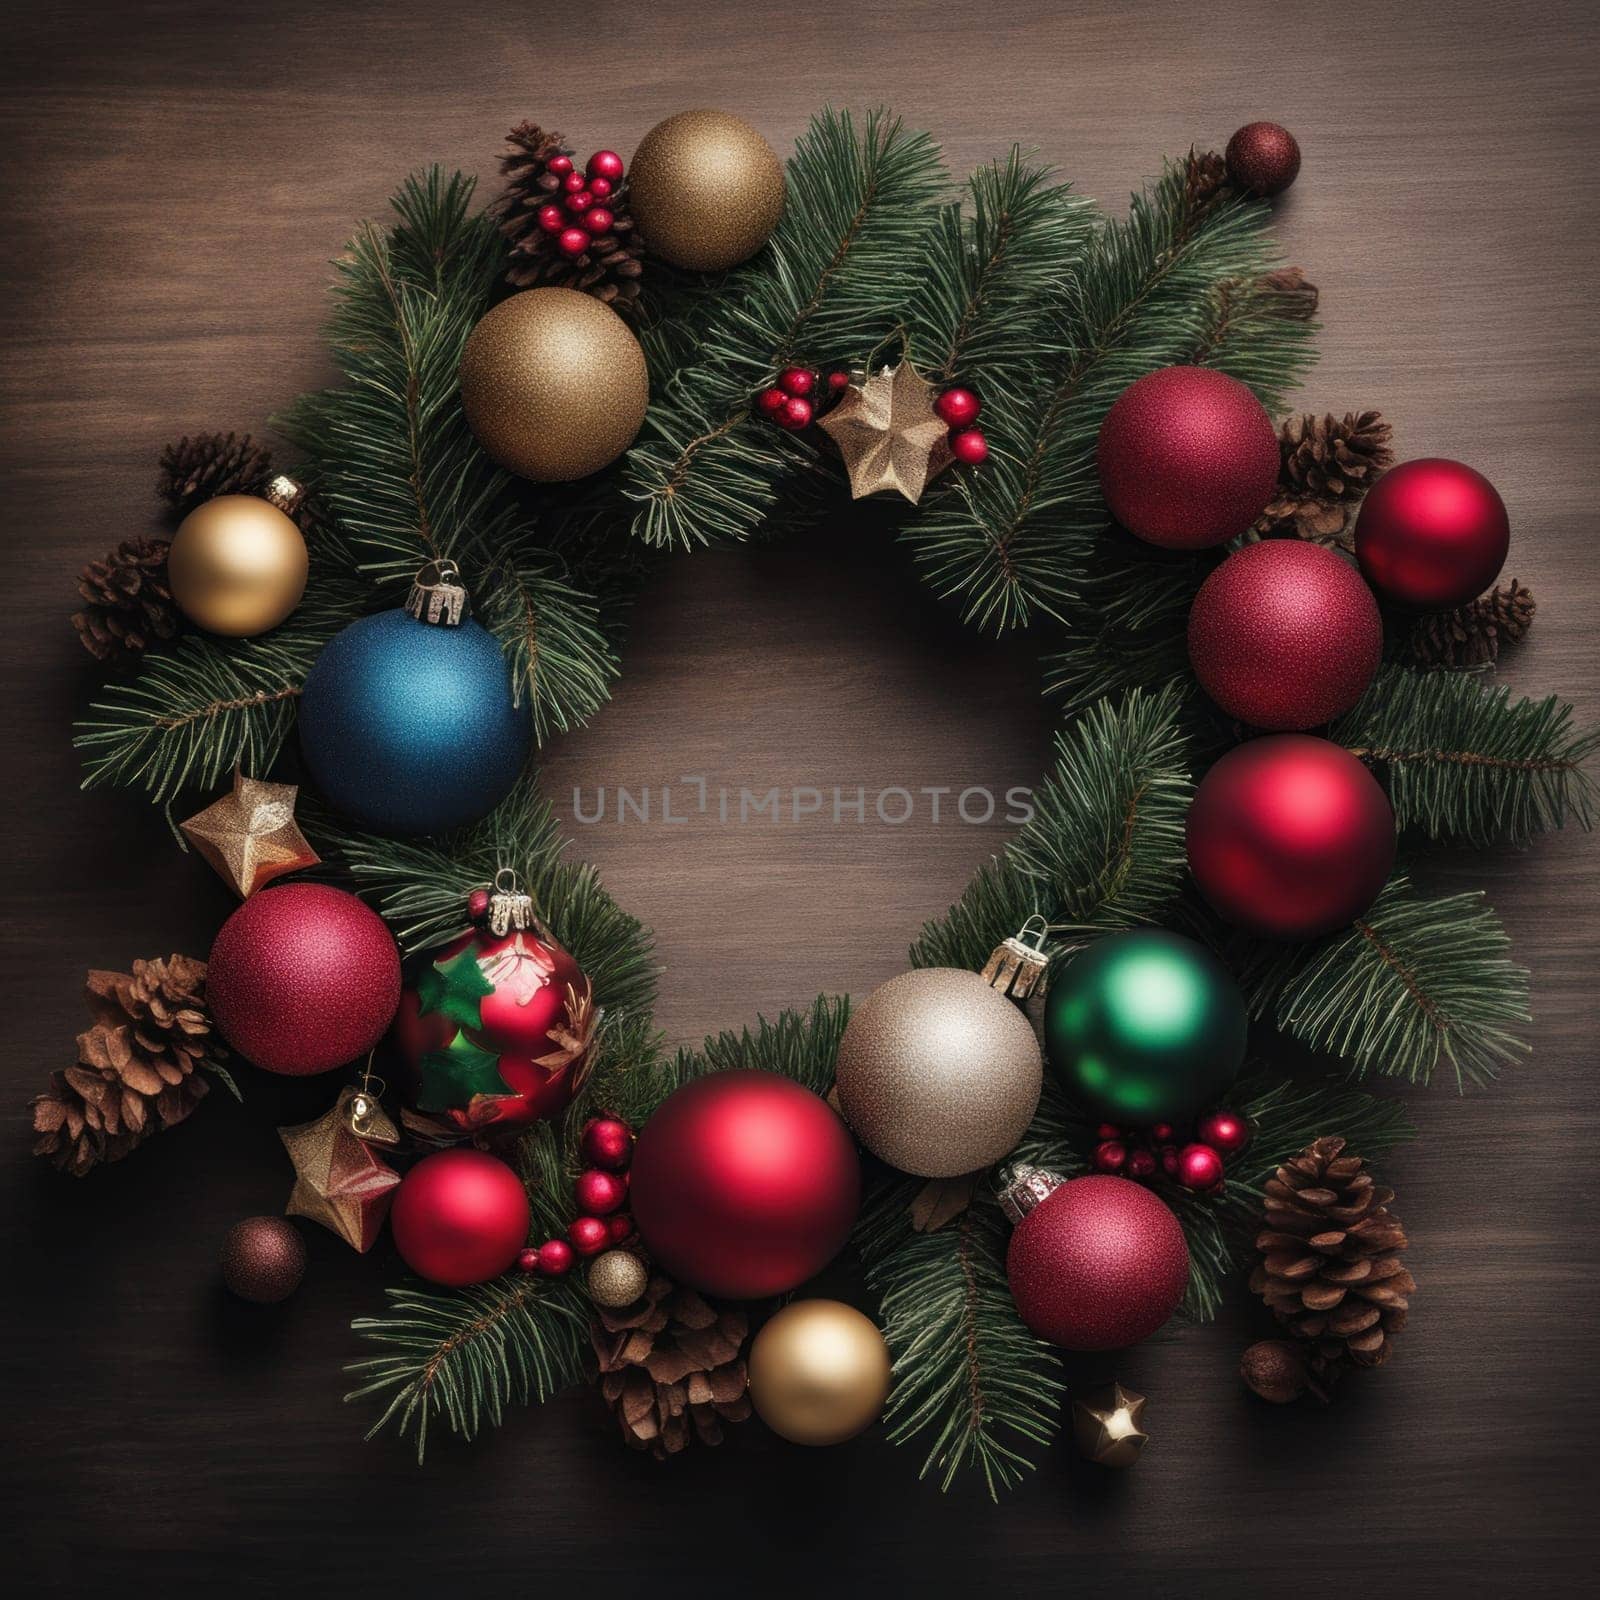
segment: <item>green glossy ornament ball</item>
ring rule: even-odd
[[[1246,1050],[1247,1014],[1241,991],[1221,962],[1199,943],[1161,930],[1138,930],[1104,937],[1077,955],[1052,977],[1043,1020],[1048,1059],[1056,1078],[1076,1101],[1108,1120],[1127,1127],[1186,1120],[1223,1093],[1236,1078]]]

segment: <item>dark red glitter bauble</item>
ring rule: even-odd
[[[1276,485],[1279,468],[1278,438],[1268,413],[1246,385],[1214,369],[1175,365],[1150,374],[1130,385],[1110,408],[1100,428],[1097,453],[1100,482],[1113,517],[1137,537],[1166,549],[1210,548],[1247,530],[1263,510]]]
[[[241,1220],[228,1230],[220,1255],[220,1265],[225,1286],[237,1297],[258,1304],[274,1304],[287,1298],[298,1286],[304,1274],[307,1258],[306,1247],[297,1229],[285,1216],[258,1216]]]
[[[389,1218],[395,1245],[408,1267],[431,1282],[460,1287],[488,1280],[512,1268],[525,1244],[531,1214],[523,1183],[505,1162],[478,1150],[463,1147],[443,1150],[426,1157],[411,1168],[396,1191]]]
[[[1203,776],[1186,819],[1188,862],[1201,893],[1226,920],[1261,936],[1285,940],[1307,940],[1346,925],[1370,906],[1388,878],[1395,856],[1395,820],[1388,798],[1367,768],[1346,750],[1326,740],[1296,733],[1254,739],[1229,751]]]
[[[321,883],[290,883],[257,892],[237,908],[219,930],[210,952],[206,983],[208,1003],[221,1034],[241,1055],[265,1070],[293,1077],[323,1072],[364,1056],[384,1035],[400,997],[400,962],[394,941],[383,921],[355,896]]]
[[[1277,731],[1307,729],[1327,722],[1355,705],[1376,672],[1382,652],[1382,623],[1376,602],[1364,579],[1349,562],[1329,550],[1295,539],[1264,541],[1235,551],[1204,581],[1193,602],[1187,627],[1190,662],[1203,688],[1226,713],[1254,727]]]
[[[1282,192],[1294,182],[1301,166],[1301,152],[1294,136],[1280,125],[1267,121],[1257,121],[1240,128],[1228,142],[1225,158],[1229,175],[1240,188],[1259,197],[1270,197]]]
[[[1024,1216],[1011,1237],[1006,1264],[1008,1282],[1022,1320],[1036,1336],[1072,1351],[1119,1349],[1145,1339],[1172,1316],[1188,1286],[1190,1262],[1182,1227],[1167,1205],[1141,1184],[1115,1176],[1091,1175],[1063,1183]]]

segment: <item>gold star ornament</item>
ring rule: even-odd
[[[933,408],[938,390],[917,372],[907,360],[852,383],[840,401],[818,421],[840,450],[850,479],[852,499],[892,489],[917,504],[928,483],[950,464],[949,427]]]
[[[180,824],[181,832],[197,851],[243,899],[275,878],[317,864],[320,859],[299,830],[294,814],[297,786],[271,783],[245,777],[236,769],[231,793]]]
[[[316,1121],[277,1130],[295,1168],[296,1180],[284,1214],[304,1216],[330,1229],[363,1254],[376,1242],[401,1175],[383,1161],[374,1147],[392,1147],[400,1141],[397,1129],[364,1087],[346,1086],[334,1107]]]
[[[1145,1397],[1114,1383],[1107,1389],[1096,1390],[1074,1401],[1072,1409],[1075,1438],[1080,1452],[1088,1459],[1101,1465],[1114,1468],[1128,1468],[1138,1460],[1148,1436],[1141,1429]]]

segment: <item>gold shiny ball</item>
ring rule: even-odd
[[[591,475],[620,456],[638,434],[650,397],[643,349],[621,318],[594,297],[568,288],[544,287],[521,292],[495,306],[477,324],[468,339],[460,367],[461,397],[469,425],[490,456],[509,470],[535,481],[569,481]]]
[[[189,620],[207,631],[236,638],[261,634],[284,620],[298,605],[307,583],[308,557],[305,542],[295,522],[277,507],[254,495],[224,495],[203,503],[182,520],[168,553],[168,580],[175,603]]]
[[[616,1309],[631,1305],[643,1295],[648,1285],[648,1270],[638,1256],[627,1250],[613,1249],[601,1253],[590,1264],[587,1276],[587,1285],[590,1298],[600,1306]]]
[[[1014,1148],[1034,1116],[1042,1086],[1042,1057],[1033,1029],[1017,1005],[975,973],[961,969],[927,968],[906,972],[877,988],[852,1015],[842,1039],[836,1066],[836,1085],[844,1117],[867,1148],[892,1167],[922,1177],[953,1177],[978,1170],[1004,1157]]]
[[[885,1340],[875,1324],[858,1310],[832,1299],[793,1301],[766,1323],[752,1344],[748,1359],[749,1391],[754,1408],[771,1429],[792,1442],[808,1445],[834,1445],[855,1436],[880,1416],[890,1388],[891,1364]]]
[[[784,173],[782,164],[759,132],[738,117],[715,110],[692,110],[671,117],[651,128],[637,148],[627,174],[629,204],[647,248],[673,265],[697,271],[714,271],[731,267],[749,258],[768,240],[784,212]]]

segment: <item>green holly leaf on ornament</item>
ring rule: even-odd
[[[428,1113],[468,1108],[476,1096],[510,1095],[513,1091],[500,1074],[497,1056],[483,1049],[461,1031],[446,1048],[425,1053],[421,1060],[421,1084],[417,1099],[417,1108]]]
[[[470,945],[453,958],[433,962],[423,972],[416,983],[420,1014],[437,1013],[454,1021],[462,1028],[482,1027],[481,1001],[496,991],[483,972]]]

